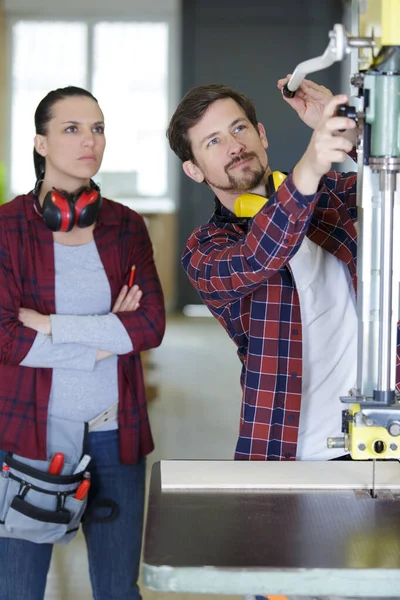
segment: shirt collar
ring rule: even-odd
[[[38,220],[42,220],[42,208],[37,197],[34,193],[34,190],[31,190],[26,196],[26,201],[24,202],[26,217],[28,221]]]

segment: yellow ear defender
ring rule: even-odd
[[[234,203],[234,214],[238,217],[254,217],[268,201],[268,198],[256,194],[246,193],[239,196]],[[286,175],[278,171],[273,171],[268,177],[268,187],[271,193],[275,192],[280,186],[286,178]]]

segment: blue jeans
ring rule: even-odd
[[[144,510],[145,474],[145,461],[144,457],[138,465],[121,465],[119,459],[118,430],[94,432],[89,435],[86,451],[92,458],[88,469],[91,473],[91,486],[89,494],[89,502],[97,498],[113,499],[119,505],[119,514],[116,519],[108,522],[84,522],[83,530],[87,545],[90,579],[95,600],[142,600],[137,583],[139,571]],[[2,572],[1,576],[0,595],[1,600],[43,600],[52,551],[52,544],[35,544],[31,542],[0,537],[0,562]],[[4,453],[0,451],[0,467]]]

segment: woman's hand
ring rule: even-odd
[[[134,311],[138,308],[140,304],[140,300],[142,296],[142,292],[139,288],[139,286],[135,285],[131,288],[126,285],[124,285],[121,290],[113,307],[112,313]],[[104,350],[99,349],[97,353],[96,359],[99,361],[114,355],[112,353]]]
[[[112,310],[113,313],[135,311],[140,305],[140,301],[142,297],[142,292],[139,287],[140,286],[134,285],[130,290],[126,284],[121,289]]]
[[[313,129],[316,129],[322,119],[325,106],[328,104],[332,97],[331,91],[327,88],[317,84],[310,80],[304,79],[297,90],[293,98],[288,98],[284,97],[284,100],[296,111],[303,122]],[[288,74],[285,78],[278,80],[277,86],[280,91],[289,80],[292,74]]]
[[[19,319],[25,327],[31,328],[39,333],[46,335],[51,335],[51,323],[50,316],[42,314],[32,309],[20,308],[18,316]]]

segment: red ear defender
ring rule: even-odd
[[[47,227],[54,232],[60,231],[65,232],[69,232],[76,225],[81,228],[89,227],[94,224],[98,217],[102,202],[101,194],[99,189],[92,180],[90,187],[81,188],[75,195],[72,195],[54,188],[46,194],[43,204],[43,219]],[[40,187],[37,185],[35,189],[36,197],[39,193]]]
[[[87,227],[93,224],[97,218],[101,207],[102,199],[98,188],[84,188],[78,192],[74,199],[75,217],[75,223],[81,228]]]
[[[48,228],[55,232],[60,231],[67,232],[71,230],[75,223],[75,213],[72,198],[67,194],[59,191],[54,188],[46,194],[43,204],[43,219]]]

